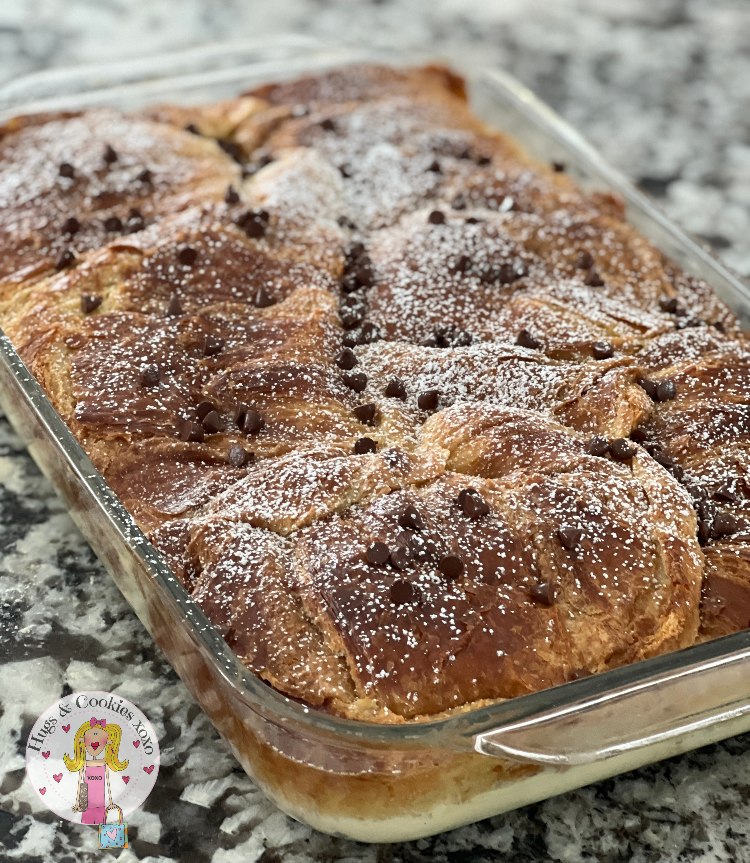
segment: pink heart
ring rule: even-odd
[[[45,751],[47,752],[42,752],[42,755],[44,759],[48,759],[51,753],[49,752],[51,751]]]
[[[61,773],[57,774],[53,774],[53,778],[58,784],[61,780],[63,775],[64,774]]]
[[[99,742],[93,742],[90,744],[92,749],[96,751],[98,748],[100,744]]]
[[[70,724],[66,725],[63,725],[62,727],[63,731],[67,733],[70,729]]]
[[[125,784],[128,784],[130,780],[130,779],[129,775],[126,775],[122,777]]]
[[[41,787],[40,789],[39,787],[40,794],[44,795],[46,792],[46,787]]]
[[[133,742],[133,746],[137,748],[140,746],[140,740],[134,740]]]
[[[154,768],[153,764],[147,767],[143,767],[143,769],[147,774],[151,774]]]
[[[112,829],[107,829],[106,832],[107,836],[114,841],[116,839],[117,833],[117,829],[115,828],[110,828]]]

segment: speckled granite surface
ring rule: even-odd
[[[24,740],[36,715],[69,688],[114,690],[145,709],[161,737],[162,772],[145,808],[130,818],[131,847],[119,860],[297,863],[304,861],[544,861],[703,861],[750,862],[750,736],[742,737],[503,816],[431,839],[397,846],[365,846],[324,836],[286,818],[253,787],[131,612],[4,421],[0,436],[0,861],[87,861],[99,859],[94,832],[57,822],[23,781]],[[461,64],[503,64],[571,119],[616,164],[658,198],[672,217],[713,244],[727,262],[746,275],[750,269],[750,4],[728,0],[601,3],[596,0],[502,0],[435,0],[429,4],[394,0],[357,4],[319,0],[213,0],[5,0],[0,6],[0,82],[45,66],[126,57],[225,38],[255,37],[285,30],[311,33],[333,41],[371,41],[391,47],[426,49]]]

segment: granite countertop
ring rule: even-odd
[[[129,817],[131,846],[118,860],[298,863],[305,861],[585,861],[750,861],[750,734],[431,839],[393,846],[367,846],[319,834],[283,815],[255,789],[130,610],[5,421],[0,423],[0,861],[88,861],[100,859],[94,832],[54,819],[24,781],[24,742],[35,717],[61,694],[83,689],[113,690],[144,708],[160,736],[163,769],[145,807]],[[216,0],[155,0],[147,4],[117,0],[5,0],[0,6],[0,82],[45,67],[142,55],[212,41],[294,30],[330,40],[427,50],[462,65],[499,64],[508,68],[577,125],[614,163],[656,197],[671,216],[710,243],[728,264],[747,276],[750,261],[750,6],[728,0],[632,0],[627,4],[607,4],[594,0],[503,0],[435,0],[429,5],[405,0],[382,0],[357,6],[329,0]]]

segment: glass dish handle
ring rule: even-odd
[[[475,736],[473,748],[480,753],[529,764],[569,767],[590,764],[650,747],[660,748],[659,759],[682,753],[681,738],[706,730],[706,744],[737,732],[729,729],[733,721],[750,714],[750,647],[709,662],[705,662],[583,698],[571,698],[562,705]]]

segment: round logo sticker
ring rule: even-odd
[[[96,691],[72,693],[59,700],[40,716],[29,734],[26,750],[26,769],[28,778],[45,805],[61,818],[86,825],[106,825],[108,813],[112,810],[122,818],[141,806],[153,788],[158,774],[160,754],[157,737],[147,718],[134,704],[115,694]]]

